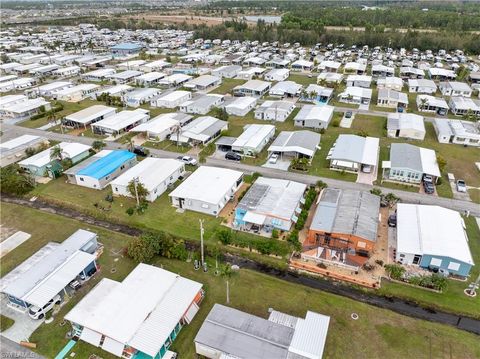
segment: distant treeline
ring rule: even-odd
[[[282,23],[279,25],[269,24],[259,21],[256,27],[248,27],[244,22],[228,21],[220,25],[208,27],[204,25],[195,26],[195,38],[217,39],[257,40],[261,42],[266,42],[278,41],[282,43],[288,42],[293,43],[298,42],[306,46],[321,43],[345,44],[346,46],[357,45],[379,46],[397,48],[417,48],[421,50],[434,49],[441,49],[450,50],[461,49],[470,54],[480,54],[480,35],[470,33],[441,31],[429,33],[410,30],[406,32],[386,31],[382,25],[375,28],[367,27],[366,31],[334,30],[325,31],[322,25],[313,26],[308,29],[290,28]]]
[[[451,31],[471,31],[480,29],[480,2],[465,2],[389,1],[264,1],[221,1],[212,3],[203,8],[207,11],[225,10],[230,13],[242,13],[254,11],[266,13],[270,11],[280,12],[284,14],[282,21],[286,27],[305,29],[309,29],[313,26],[351,26],[356,27],[384,25],[389,28],[426,28],[443,29]],[[361,5],[367,5],[383,8],[372,10],[362,10]],[[428,7],[428,11],[421,10]]]

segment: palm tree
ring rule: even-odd
[[[229,282],[230,280],[236,273],[232,268],[231,264],[227,263],[227,264],[221,267],[220,273],[223,278],[225,278],[226,282],[226,303],[228,304],[230,303],[230,299]]]
[[[57,160],[62,161],[63,159],[63,154],[62,149],[59,145],[55,145],[57,146],[52,147],[50,151],[50,159],[53,160]]]

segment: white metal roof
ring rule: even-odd
[[[241,177],[243,173],[235,170],[205,166],[201,166],[173,191],[168,196],[173,197],[191,199],[213,204],[217,204],[225,200],[225,195],[236,183]]]
[[[10,150],[41,140],[41,137],[32,135],[22,135],[20,136],[5,142],[0,143],[0,149],[3,150]]]
[[[191,94],[189,91],[177,90],[164,95],[158,98],[158,100],[165,101],[175,101]]]
[[[95,255],[81,251],[76,251],[59,267],[39,284],[28,293],[22,299],[31,304],[40,307],[44,305],[67,286],[69,282],[73,280],[83,270],[96,259]]]
[[[349,134],[340,134],[333,149],[331,157],[332,160],[349,161],[363,164],[376,166],[378,157],[379,145],[379,138],[369,137],[365,137]]]
[[[464,222],[459,213],[455,211],[438,206],[434,206],[398,203],[397,208],[397,252],[402,253],[425,255],[434,255],[446,257],[450,257],[468,264],[474,264],[470,251]]]
[[[244,131],[235,141],[232,145],[233,146],[248,148],[256,148],[269,137],[274,134],[275,130],[275,126],[271,125],[266,125],[252,124],[246,126]]]
[[[256,104],[257,100],[255,97],[247,96],[243,97],[236,97],[232,102],[225,106],[225,108],[236,108],[243,109],[247,108],[253,104]]]
[[[73,258],[73,254],[77,252],[95,238],[96,234],[92,232],[80,229],[59,244],[52,242],[48,244],[30,257],[2,278],[0,287],[2,291],[21,299],[28,295],[32,295],[32,299],[39,303],[40,293],[45,293],[41,287],[45,281],[47,289],[57,285],[57,281],[72,271],[72,266],[79,270],[69,279],[71,280],[83,270],[88,263],[84,267],[79,268],[87,257],[83,256],[77,258]],[[40,304],[42,306],[62,289],[61,288],[44,302]],[[53,281],[48,280],[54,275]],[[69,260],[73,263],[68,264]]]
[[[138,122],[149,118],[149,110],[137,109],[132,111],[128,110],[122,111],[106,118],[91,125],[94,126],[99,127],[115,131],[119,131]]]
[[[104,279],[66,315],[65,319],[102,334],[114,340],[139,350],[154,357],[158,352],[168,336],[191,304],[202,287],[202,284],[183,278],[176,274],[150,265],[140,264],[120,283]]]
[[[6,105],[1,108],[5,112],[9,112],[13,113],[20,114],[36,109],[49,104],[49,102],[40,97],[33,99],[28,99],[24,101],[17,103],[11,103]]]
[[[111,184],[113,187],[117,185],[122,186],[127,186],[133,179],[137,177],[139,178],[139,182],[143,184],[149,192],[153,191],[157,186],[171,176],[175,172],[184,166],[183,163],[174,159],[165,159],[148,157],[112,181]]]
[[[101,116],[113,115],[116,111],[116,108],[102,105],[94,105],[79,111],[66,116],[64,119],[74,121],[78,123],[87,124],[93,120]]]
[[[159,134],[172,128],[176,126],[180,123],[178,119],[175,118],[179,115],[176,113],[166,113],[158,116],[147,122],[141,124],[131,129],[130,131],[135,132],[143,132],[145,131],[150,133]]]
[[[52,161],[50,156],[52,148],[49,148],[35,155],[23,160],[19,162],[19,165],[24,166],[29,166],[42,167],[48,164]],[[61,146],[63,156],[70,159],[84,152],[90,150],[91,146],[79,143],[71,142],[62,142],[56,146]]]
[[[314,312],[308,311],[306,315],[305,319],[299,318],[296,324],[294,334],[288,350],[305,358],[314,359],[320,359],[322,358],[327,335],[330,317],[320,314]]]

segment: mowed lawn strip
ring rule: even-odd
[[[462,358],[480,358],[480,349],[478,345],[478,336],[447,326],[414,319],[348,299],[285,281],[249,270],[241,269],[231,280],[231,306],[262,317],[267,318],[269,307],[294,315],[304,317],[307,309],[331,316],[330,326],[324,354],[324,358],[403,358],[407,357],[426,358],[441,358],[445,357]],[[68,342],[65,336],[70,329],[69,324],[63,326],[59,325],[66,313],[96,284],[104,277],[120,281],[136,266],[134,262],[123,256],[122,249],[130,237],[91,226],[86,226],[76,220],[4,203],[2,224],[32,233],[32,238],[25,243],[47,242],[51,240],[61,240],[78,228],[89,229],[98,233],[105,248],[99,262],[101,267],[100,272],[69,301],[63,307],[52,323],[43,325],[31,336],[30,341],[37,344],[36,352],[52,359]],[[193,264],[158,257],[153,264],[202,283],[206,292],[206,297],[192,323],[183,328],[172,347],[182,358],[193,358],[195,354],[193,341],[197,332],[214,303],[226,304],[226,287],[224,279],[213,274],[213,269],[206,273],[193,270]],[[115,358],[107,352],[81,341],[75,345],[73,350],[78,358],[87,358],[91,354],[96,354],[106,359]],[[27,246],[27,248],[18,247],[11,253],[14,259],[19,251],[35,252]],[[359,320],[354,321],[350,317],[353,312],[359,314]],[[209,263],[214,267],[214,259],[208,258]],[[116,269],[115,273],[111,273],[112,268]],[[12,265],[22,262],[18,260]],[[46,238],[51,233],[52,238]]]

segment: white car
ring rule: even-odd
[[[467,191],[467,189],[466,184],[464,180],[457,180],[456,187],[457,191],[459,192],[466,193]]]
[[[52,309],[55,304],[59,305],[60,304],[62,300],[60,296],[61,295],[57,295],[49,301],[41,308],[40,308],[36,306],[31,306],[28,313],[31,318],[34,319],[42,319],[45,317],[46,313]]]
[[[190,156],[181,156],[177,158],[177,159],[183,162],[188,165],[196,166],[198,163],[196,159]]]
[[[273,153],[270,157],[268,162],[274,164],[277,162],[279,155],[277,153]]]

